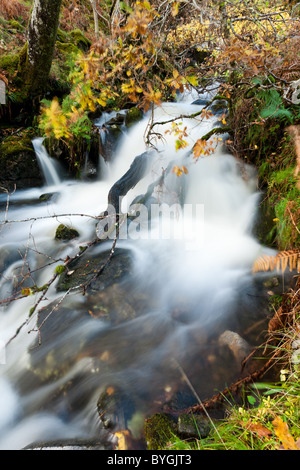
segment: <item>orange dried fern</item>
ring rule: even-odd
[[[22,16],[26,15],[28,11],[28,7],[24,5],[18,0],[0,0],[0,15],[5,18],[4,19],[8,20]]]
[[[271,271],[277,270],[279,272],[280,270],[283,274],[288,267],[290,272],[295,271],[300,274],[300,249],[295,249],[293,250],[283,251],[279,252],[276,256],[271,256],[265,255],[259,258],[254,262],[252,270],[253,273]]]

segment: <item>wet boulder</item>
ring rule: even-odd
[[[27,137],[11,136],[11,137],[4,138],[0,144],[0,186],[9,191],[16,189],[25,189],[35,187],[40,187],[44,185],[43,177],[38,164],[32,144],[31,139]]]
[[[63,224],[61,224],[57,227],[55,235],[55,239],[60,240],[71,240],[75,238],[79,237],[79,232],[75,229],[71,227],[66,226]]]
[[[191,439],[193,438],[198,439],[202,439],[206,438],[209,434],[211,430],[211,424],[207,417],[200,415],[183,413],[178,417],[177,430],[178,434],[184,439]]]
[[[57,291],[61,292],[69,289],[88,285],[88,292],[98,292],[121,280],[131,273],[132,269],[132,255],[130,251],[125,249],[117,248],[109,261],[110,250],[105,250],[98,252],[94,250],[88,250],[81,256],[77,258],[68,265],[68,269],[61,274],[57,287]],[[102,269],[100,276],[95,276],[100,269]]]

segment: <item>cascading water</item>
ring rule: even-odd
[[[42,171],[45,178],[45,182],[47,186],[55,186],[60,184],[61,180],[58,170],[58,163],[48,155],[47,151],[43,144],[44,138],[35,138],[32,143],[39,163]]]
[[[251,265],[263,249],[251,234],[258,198],[255,173],[251,167],[241,167],[234,157],[224,152],[222,144],[218,143],[213,154],[196,162],[190,157],[186,161],[186,149],[175,152],[175,136],[165,133],[171,124],[154,128],[163,137],[158,140],[158,153],[147,176],[121,201],[124,213],[138,195],[145,194],[149,184],[156,180],[172,161],[186,165],[189,173],[179,178],[171,171],[153,193],[154,204],[168,203],[160,215],[153,215],[150,226],[144,227],[140,216],[131,221],[128,237],[118,241],[117,246],[131,251],[133,260],[130,279],[108,287],[109,303],[105,295],[107,289],[85,296],[74,290],[66,297],[52,285],[37,310],[27,322],[28,315],[39,293],[1,305],[0,339],[5,358],[0,365],[0,449],[19,449],[36,441],[76,438],[98,438],[103,431],[97,413],[97,399],[108,386],[120,388],[130,402],[124,400],[125,423],[134,435],[140,435],[143,419],[170,394],[174,397],[182,378],[176,363],[184,370],[200,397],[205,397],[229,381],[239,373],[239,364],[234,365],[229,355],[229,363],[217,339],[227,329],[238,330],[242,316],[251,325],[261,316],[259,298],[251,274]],[[96,217],[107,208],[108,190],[128,169],[136,156],[145,151],[144,135],[149,120],[147,116],[123,137],[106,179],[92,182],[60,183],[53,175],[49,184],[57,186],[58,196],[51,202],[34,204],[24,209],[21,192],[17,191],[15,204],[10,206],[0,233],[2,247],[0,291],[2,300],[8,298],[22,279],[22,289],[35,283],[41,287],[51,279],[56,266],[78,251],[79,247],[95,237]],[[202,107],[184,101],[165,105],[155,111],[155,120],[164,121],[198,111]],[[216,119],[182,119],[182,128],[187,125],[189,146],[211,129]],[[79,231],[80,238],[62,243],[53,237],[59,222],[71,225]],[[180,205],[176,192],[179,182],[184,185],[184,198]],[[35,330],[37,320],[44,322],[39,335]],[[38,190],[27,190],[26,199],[31,192],[35,198]],[[53,311],[46,308],[48,304],[58,306]],[[112,321],[111,312],[119,316],[117,321]],[[106,249],[111,247],[112,240],[108,240]],[[104,251],[102,245],[93,251]],[[170,214],[169,205],[176,211]],[[22,324],[22,329],[13,337]]]

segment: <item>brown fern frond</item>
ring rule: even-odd
[[[288,266],[290,272],[295,271],[300,274],[300,249],[295,249],[293,250],[283,251],[279,252],[276,256],[271,256],[265,255],[259,258],[254,262],[252,270],[253,273],[271,271],[277,270],[277,272],[281,271],[283,274],[286,270]]]
[[[25,14],[27,14],[29,7],[27,7],[19,2],[19,0],[0,0],[0,15],[4,17],[5,19],[9,20],[13,18],[16,18]]]

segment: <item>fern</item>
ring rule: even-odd
[[[263,90],[258,93],[257,97],[262,101],[263,105],[260,111],[260,116],[265,119],[270,118],[286,120],[286,121],[291,122],[293,121],[293,116],[292,112],[284,108],[281,95],[273,88],[267,90]]]
[[[283,274],[289,267],[290,272],[295,271],[300,274],[300,249],[295,249],[293,250],[283,251],[279,252],[276,256],[271,256],[265,255],[259,258],[254,262],[252,270],[253,273],[270,271],[274,271],[275,269],[279,272],[280,270]]]

